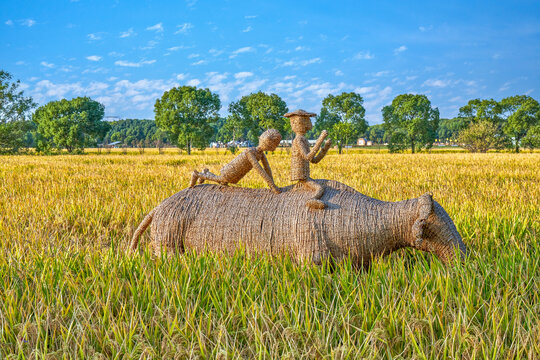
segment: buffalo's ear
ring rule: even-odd
[[[433,210],[433,201],[431,193],[427,193],[418,198],[417,210],[418,208],[418,216],[415,222],[412,227],[412,232],[416,246],[418,246],[422,243],[423,239],[423,235],[427,220]]]

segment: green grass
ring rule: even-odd
[[[116,358],[283,358],[494,359],[540,359],[540,272],[539,215],[540,189],[539,154],[425,154],[409,155],[363,154],[332,155],[313,168],[314,176],[340,180],[371,196],[391,201],[414,197],[430,189],[453,218],[472,254],[464,262],[445,267],[435,258],[415,251],[403,251],[375,261],[370,271],[358,272],[346,261],[331,272],[328,267],[298,266],[285,257],[250,256],[238,251],[233,257],[219,254],[191,254],[154,258],[146,250],[136,256],[124,252],[131,233],[146,212],[166,197],[187,185],[190,171],[207,163],[214,171],[231,158],[211,151],[190,156],[173,154],[0,157],[0,354],[0,358]],[[287,185],[288,171],[287,153],[268,156],[279,186]],[[260,187],[265,184],[251,173],[242,185]]]

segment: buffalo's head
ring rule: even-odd
[[[456,254],[460,254],[462,259],[467,255],[467,249],[453,221],[447,213],[437,202],[433,200],[431,194],[425,194],[418,198],[417,218],[412,227],[412,246],[417,249],[432,253],[438,257],[443,263],[447,264],[453,259]]]

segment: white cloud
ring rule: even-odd
[[[246,27],[246,28],[241,31],[243,32],[250,32],[252,30],[252,26],[250,26]]]
[[[416,79],[417,78],[419,77],[417,76],[407,76],[406,79],[407,81],[411,81]]]
[[[188,87],[189,86],[197,86],[201,83],[200,80],[196,79],[192,79],[187,82]]]
[[[201,60],[203,59],[200,60],[196,62],[191,63],[192,66],[196,66],[205,64],[208,62],[205,60]]]
[[[190,23],[182,23],[184,24],[177,25],[177,31],[173,34],[181,34],[186,33],[194,26]]]
[[[295,49],[295,51],[305,51],[309,50],[309,48],[304,46],[297,46]]]
[[[286,76],[285,75],[284,80],[289,80],[294,79],[298,76],[294,75],[288,75],[290,76]]]
[[[290,60],[283,63],[283,66],[306,66],[311,64],[320,63],[323,61],[318,57],[316,58],[314,58],[306,60],[298,61],[294,60]]]
[[[420,26],[419,29],[421,32],[425,32],[433,29],[433,25],[428,25],[430,26],[425,27],[427,26]]]
[[[235,58],[239,54],[251,52],[255,51],[256,50],[252,47],[242,47],[232,52],[232,54],[228,57],[231,58]]]
[[[337,76],[342,76],[345,74],[340,70],[335,70],[334,74]]]
[[[180,80],[184,80],[186,77],[186,75],[182,73],[183,74],[180,74],[176,75],[176,79],[182,81]]]
[[[86,59],[92,61],[96,62],[101,60],[102,58],[101,56],[93,55],[91,56],[87,56]]]
[[[51,63],[48,63],[44,61],[43,61],[39,64],[41,65],[48,68],[54,68],[55,65]]]
[[[147,27],[146,30],[153,31],[157,32],[155,33],[160,33],[164,31],[162,23],[161,22],[151,26]]]
[[[14,25],[13,21],[9,19],[5,22],[5,25],[12,26]]]
[[[188,56],[189,59],[200,57],[200,54],[193,53],[189,55]]]
[[[245,79],[245,78],[253,76],[253,73],[251,72],[239,72],[234,75],[234,77],[237,79]]]
[[[21,60],[19,61],[18,61],[14,64],[19,65],[25,65],[26,63],[26,62]]]
[[[369,60],[374,58],[375,56],[371,53],[368,51],[360,51],[362,52],[358,52],[353,58],[353,59],[358,60]]]
[[[224,51],[223,50],[211,49],[210,48],[209,53],[213,56],[218,56],[224,53]]]
[[[243,17],[246,19],[253,19],[257,17],[257,15],[247,15]]]
[[[119,60],[115,62],[115,65],[125,67],[140,67],[144,65],[152,64],[156,62],[156,60],[148,60],[136,62],[132,62],[120,60]]]
[[[117,51],[111,51],[113,52],[109,52],[108,55],[112,57],[123,57],[124,55],[124,54],[116,52]]]
[[[408,49],[407,46],[403,45],[397,48],[393,50],[395,51],[393,51],[395,55],[396,55],[405,51]]]
[[[450,82],[446,80],[434,79],[427,79],[423,84],[423,86],[436,87],[443,88],[448,86],[449,84],[450,86]]]
[[[98,34],[95,33],[91,33],[86,36],[90,39],[88,40],[94,41],[101,40],[101,36]]]
[[[21,24],[28,27],[31,27],[36,24],[36,21],[32,19],[27,19],[23,20]]]
[[[136,35],[136,34],[133,29],[134,28],[130,28],[130,29],[126,31],[121,33],[119,37],[121,38],[125,38]]]

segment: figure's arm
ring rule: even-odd
[[[261,161],[262,162],[262,166],[265,171],[269,176],[272,180],[274,182],[272,172],[268,161],[267,158],[264,153],[263,153]]]
[[[319,153],[315,156],[311,162],[313,163],[317,163],[321,161],[327,153],[332,144],[331,140],[327,140],[325,143],[325,144]]]
[[[247,156],[249,160],[253,167],[257,172],[267,183],[272,190],[274,192],[279,194],[281,191],[275,184],[272,178],[261,166],[258,162],[256,158],[251,152],[247,152]]]
[[[311,162],[319,150],[324,140],[328,135],[328,132],[325,130],[323,130],[320,135],[317,141],[312,149],[309,153],[302,151],[302,155],[304,156],[304,159]]]

